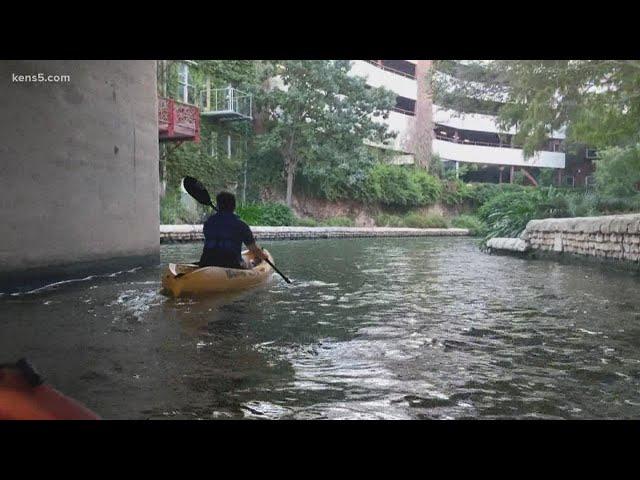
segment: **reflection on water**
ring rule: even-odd
[[[461,238],[349,239],[266,243],[282,270],[295,282],[289,286],[277,277],[270,283],[247,292],[204,299],[169,299],[160,295],[160,266],[55,286],[26,295],[5,295],[0,298],[0,362],[28,356],[54,386],[83,402],[105,418],[326,418],[330,419],[495,418],[636,418],[640,413],[640,279],[629,274],[608,272],[596,268],[484,255],[478,251],[474,240]],[[199,244],[162,246],[162,262],[189,261],[199,255]]]

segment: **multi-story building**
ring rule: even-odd
[[[367,84],[373,87],[384,87],[396,93],[396,104],[385,121],[398,135],[389,145],[374,145],[392,152],[392,162],[400,164],[411,164],[415,162],[421,135],[431,129],[430,146],[432,153],[438,154],[446,167],[458,169],[463,165],[474,166],[465,176],[470,180],[502,183],[512,181],[519,170],[534,185],[541,169],[554,169],[555,184],[570,186],[589,186],[593,178],[592,151],[583,147],[577,154],[564,155],[564,132],[554,132],[544,148],[526,160],[521,149],[511,143],[511,137],[516,133],[514,128],[506,132],[499,128],[495,116],[484,114],[460,114],[431,102],[431,98],[416,80],[416,70],[425,67],[426,60],[354,60],[350,73],[366,78]],[[205,77],[199,75],[197,62],[185,61],[177,64],[177,79],[168,91],[162,92],[159,101],[160,141],[200,140],[202,121],[221,125],[234,120],[251,120],[253,115],[252,97],[231,87],[213,88]],[[211,145],[211,155],[215,157],[216,151],[223,150],[227,156],[232,156],[232,133],[212,131],[205,140]]]
[[[555,169],[558,173],[558,179],[562,179],[562,171],[565,167],[565,154],[563,150],[564,133],[555,131],[544,148],[526,160],[521,149],[512,145],[510,141],[516,130],[503,131],[498,127],[495,116],[479,114],[461,114],[431,103],[431,98],[424,98],[425,88],[420,88],[416,79],[416,70],[424,60],[355,60],[352,67],[352,74],[365,77],[369,86],[384,87],[396,93],[396,104],[386,121],[391,129],[398,133],[394,142],[389,145],[380,147],[396,152],[395,159],[396,163],[413,163],[416,146],[415,139],[421,129],[433,128],[431,148],[433,153],[438,155],[444,163],[457,168],[461,165],[476,165],[478,169],[468,175],[477,180],[501,182],[513,180],[515,172],[522,171],[531,183],[536,183],[535,178],[540,169]],[[430,112],[432,123],[425,119],[425,110]]]

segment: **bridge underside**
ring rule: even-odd
[[[40,283],[103,269],[114,271],[134,264],[155,263],[159,260],[158,215],[158,133],[155,61],[5,61],[0,63],[0,75],[11,80],[13,75],[52,75],[69,76],[66,82],[8,81],[0,89],[0,150],[2,158],[0,180],[0,220],[2,241],[0,249],[0,291],[17,290]]]

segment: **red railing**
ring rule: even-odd
[[[200,112],[198,107],[191,105],[179,102],[169,98],[158,97],[158,115],[159,137],[161,141],[183,141],[187,140],[199,142],[200,138]]]

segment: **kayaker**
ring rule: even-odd
[[[234,213],[236,205],[235,195],[224,191],[217,194],[216,201],[218,212],[210,216],[203,225],[203,230],[205,241],[201,258],[199,263],[200,267],[209,266],[242,269],[249,269],[256,265],[248,265],[243,259],[241,254],[243,242],[247,247],[259,262],[266,257],[256,243],[251,228]]]

